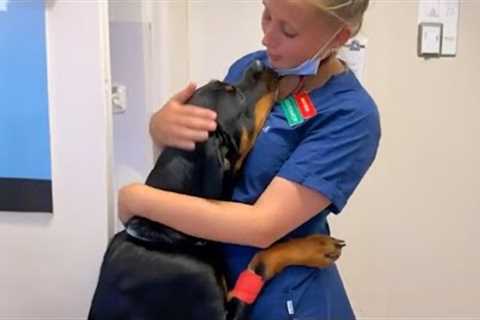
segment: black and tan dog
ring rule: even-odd
[[[245,319],[248,307],[261,288],[261,284],[289,265],[299,265],[322,267],[329,265],[339,257],[343,243],[333,238],[319,235],[280,243],[256,255],[248,267],[254,278],[253,283],[241,284],[233,293],[231,300],[227,305],[227,292],[224,284],[222,260],[213,243],[189,236],[165,226],[135,216],[126,224],[126,230],[117,234],[111,242],[104,257],[98,284],[89,313],[89,320],[160,320],[204,320]],[[265,68],[256,60],[246,71],[242,80],[234,86],[218,81],[214,81],[198,89],[188,103],[211,108],[217,112],[217,129],[205,143],[197,144],[195,151],[191,152],[170,148],[164,150],[146,181],[148,186],[211,199],[229,199],[235,176],[263,125],[272,105],[278,80],[273,72]]]

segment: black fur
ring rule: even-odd
[[[139,217],[134,217],[126,224],[126,230],[117,234],[109,245],[102,264],[98,285],[90,309],[88,320],[161,320],[222,320],[226,319],[225,289],[222,285],[222,260],[213,243],[189,236],[170,228]],[[218,128],[205,143],[197,144],[195,151],[191,152],[170,148],[164,150],[146,181],[147,185],[157,188],[212,199],[229,199],[234,177],[233,168],[239,156],[240,137],[242,129],[253,130],[255,103],[272,88],[268,86],[275,80],[272,72],[265,69],[257,60],[247,70],[242,80],[234,87],[218,81],[213,81],[197,90],[188,103],[211,108],[217,112]],[[237,319],[243,319],[230,314]]]

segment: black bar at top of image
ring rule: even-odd
[[[50,180],[21,179],[11,178],[0,178],[0,211],[10,211],[33,212],[53,212],[52,197],[52,188]]]

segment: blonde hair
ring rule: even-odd
[[[367,9],[369,4],[369,0],[307,0],[316,7],[331,14],[335,16],[349,25],[352,31],[352,37],[356,35],[360,30],[363,22],[363,18],[364,14]]]

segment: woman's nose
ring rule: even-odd
[[[262,40],[262,45],[263,45],[268,48],[274,48],[277,46],[278,42],[275,35],[274,30],[271,30],[273,29],[269,27],[265,27],[264,30],[264,34]]]

